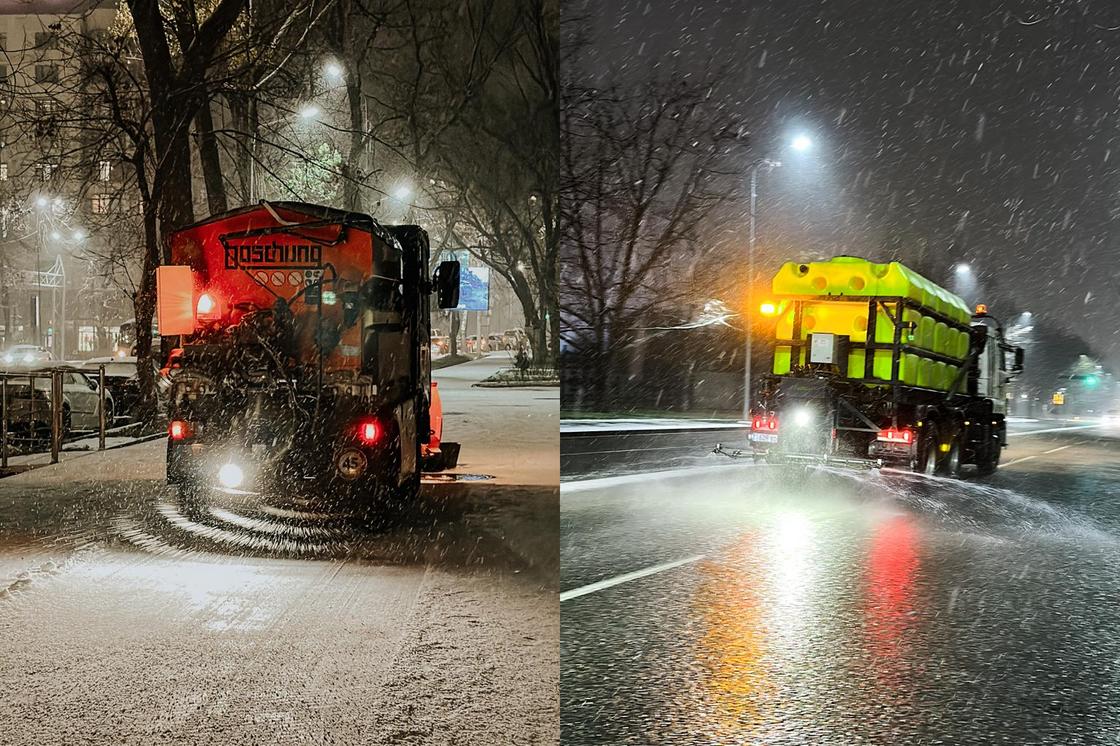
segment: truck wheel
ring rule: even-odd
[[[964,435],[963,431],[958,431],[956,435],[953,439],[949,451],[945,456],[942,467],[945,474],[952,478],[959,478],[960,474],[962,441]]]
[[[939,471],[939,443],[940,439],[937,427],[932,423],[925,428],[922,438],[922,444],[919,455],[917,467],[917,472],[930,476],[936,475]]]
[[[1002,444],[997,436],[992,436],[990,444],[984,457],[978,465],[980,475],[985,476],[990,475],[997,470],[1002,448]]]

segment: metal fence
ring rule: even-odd
[[[71,434],[65,426],[64,414],[67,409],[74,413],[69,400],[73,393],[67,390],[65,383],[68,377],[74,374],[81,374],[93,379],[92,371],[88,369],[80,370],[72,366],[52,366],[26,370],[12,369],[0,371],[0,468],[7,469],[13,451],[18,455],[45,451],[44,440],[49,446],[51,463],[57,463],[64,439]],[[98,438],[98,451],[106,448],[107,413],[106,406],[105,365],[100,365],[96,377],[96,428],[90,429],[88,419],[79,431],[86,438],[95,430]]]

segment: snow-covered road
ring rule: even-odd
[[[504,362],[486,359],[438,372],[450,438],[463,441],[462,473],[488,473],[496,478],[485,482],[425,485],[421,509],[375,530],[353,526],[346,518],[234,497],[188,508],[164,485],[162,441],[85,456],[0,481],[0,743],[401,743],[493,744],[558,742],[557,453],[557,389],[479,389],[469,386]]]

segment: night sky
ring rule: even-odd
[[[639,0],[596,4],[587,8],[594,21],[593,46],[579,62],[605,79],[626,84],[659,72],[680,71],[702,76],[721,70],[715,94],[752,134],[751,156],[782,159],[784,167],[760,179],[759,243],[768,261],[850,254],[912,261],[922,245],[934,279],[1007,317],[1029,309],[1045,322],[1082,335],[1120,369],[1120,69],[1120,9],[1104,2],[1016,3],[845,0],[821,1]],[[974,290],[954,284],[951,266],[962,259],[976,268],[981,284]],[[800,157],[785,144],[797,132],[807,132],[817,143],[812,153]],[[722,217],[726,227],[745,233],[745,199]]]

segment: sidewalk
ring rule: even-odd
[[[672,430],[749,429],[750,425],[742,420],[722,419],[670,418],[643,418],[572,419],[560,421],[560,433],[565,434],[575,434]]]
[[[433,372],[433,380],[437,381],[444,413],[443,439],[463,444],[458,466],[453,473],[492,475],[494,485],[544,485],[555,487],[559,482],[559,389],[554,387],[483,388],[472,385],[504,367],[509,367],[509,355],[503,352],[496,352],[474,361]]]

